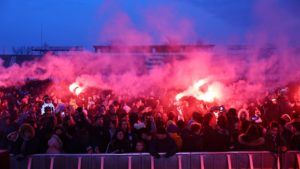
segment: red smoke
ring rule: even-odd
[[[14,65],[8,68],[0,67],[0,85],[5,87],[22,84],[28,79],[38,79],[42,80],[50,78],[54,81],[53,85],[59,85],[63,82],[69,84],[65,88],[66,92],[70,84],[81,84],[80,88],[72,88],[71,92],[80,93],[79,90],[88,88],[111,89],[116,93],[137,96],[143,94],[154,94],[158,96],[162,96],[164,91],[171,89],[178,89],[187,96],[195,96],[201,98],[198,100],[211,101],[216,100],[221,103],[236,102],[244,102],[252,98],[263,97],[265,92],[284,86],[291,82],[300,80],[300,68],[299,49],[290,46],[284,39],[288,39],[284,33],[288,31],[293,22],[289,22],[289,26],[279,29],[280,37],[285,37],[279,39],[270,45],[264,45],[270,43],[269,37],[268,30],[260,29],[248,33],[249,39],[249,45],[246,45],[246,50],[229,50],[227,46],[219,46],[211,51],[194,51],[183,54],[187,57],[183,60],[174,60],[162,66],[158,66],[148,71],[145,67],[145,58],[149,57],[148,53],[144,53],[145,57],[138,57],[131,52],[130,48],[126,49],[124,53],[118,54],[108,54],[94,53],[86,51],[82,52],[73,52],[57,55],[48,54],[44,57],[40,59],[18,65]],[[156,42],[153,36],[158,37],[161,41],[168,42],[170,46],[188,39],[194,39],[193,21],[187,18],[179,19],[171,15],[172,11],[168,10],[168,15],[164,15],[163,8],[154,16],[162,16],[157,20],[149,14],[145,14],[146,23],[154,32],[147,32],[135,27],[132,19],[123,12],[117,12],[101,31],[100,35],[106,36],[107,39],[120,39],[119,46],[129,45],[150,44]],[[199,89],[200,95],[195,89],[189,90],[195,82],[209,77],[210,81],[204,92]],[[278,23],[272,19],[272,24],[280,27],[283,23]],[[262,4],[259,8],[260,11],[266,7]],[[263,19],[264,23],[261,25],[267,25],[267,19]],[[276,17],[267,15],[266,17]],[[271,53],[263,53],[267,51]]]

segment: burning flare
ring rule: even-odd
[[[72,83],[69,87],[69,89],[70,91],[78,96],[79,94],[83,92],[84,88],[85,87],[80,86],[77,82]]]
[[[191,86],[188,87],[188,89],[176,95],[175,99],[178,101],[184,97],[187,96],[191,96],[199,100],[207,102],[214,102],[215,100],[219,100],[222,96],[222,84],[218,82],[216,82],[209,84],[209,79],[205,78],[207,79],[202,79],[196,82]],[[206,91],[201,90],[202,87],[207,84],[208,84],[207,89]]]

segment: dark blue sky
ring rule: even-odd
[[[131,33],[135,33],[140,34],[138,41],[145,36],[151,39],[149,43],[165,43],[169,38],[172,39],[172,34],[183,34],[184,38],[174,39],[178,41],[189,43],[199,40],[209,43],[221,44],[246,43],[247,39],[253,30],[262,29],[276,34],[283,31],[292,30],[291,34],[297,34],[299,26],[299,18],[300,5],[299,0],[277,0],[277,2],[268,4],[271,0],[266,0],[268,3],[264,4],[258,4],[258,0],[251,1],[247,0],[155,0],[148,1],[136,0],[114,0],[113,2],[97,0],[0,0],[0,53],[9,51],[13,46],[17,47],[24,46],[36,46],[41,44],[41,27],[43,27],[43,42],[53,46],[63,45],[67,46],[72,45],[79,45],[89,49],[95,44],[102,44],[114,40],[120,39],[125,40],[120,36],[128,33],[128,29],[132,29]],[[167,31],[157,25],[152,27],[148,21],[149,17],[158,20],[154,22],[164,25],[171,31]],[[189,26],[186,35],[180,27],[180,23],[186,23],[187,20]],[[274,28],[283,26],[286,18],[289,25],[282,28]],[[119,22],[120,18],[125,18],[126,22]],[[277,21],[276,15],[281,15]],[[266,16],[264,13],[265,9],[267,12]],[[167,13],[168,17],[163,16]]]

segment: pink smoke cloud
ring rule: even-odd
[[[188,18],[173,16],[172,10],[164,7],[157,10],[155,14],[151,14],[146,11],[144,15],[146,26],[154,32],[148,32],[135,27],[133,20],[123,11],[116,12],[101,30],[100,35],[112,40],[116,39],[123,42],[115,45],[125,52],[111,54],[99,53],[94,53],[86,51],[80,52],[71,52],[58,55],[48,54],[42,58],[34,61],[26,62],[21,65],[14,65],[8,68],[0,67],[0,86],[10,86],[22,84],[27,79],[52,79],[57,86],[63,82],[69,84],[76,82],[82,84],[83,87],[88,88],[110,89],[120,94],[127,94],[135,96],[145,92],[149,94],[152,89],[179,89],[183,91],[197,81],[201,79],[209,77],[213,83],[221,83],[223,96],[222,101],[235,100],[244,102],[252,98],[256,98],[264,96],[265,91],[269,91],[285,85],[291,82],[300,80],[299,77],[300,70],[298,66],[300,63],[299,52],[287,42],[289,39],[288,30],[294,27],[294,20],[288,22],[288,26],[283,25],[275,19],[266,4],[262,3],[257,6],[258,15],[262,16],[262,20],[257,22],[257,27],[253,30],[249,31],[248,36],[249,44],[247,48],[236,56],[237,51],[228,50],[226,46],[222,46],[213,50],[193,51],[184,54],[186,58],[182,60],[174,60],[162,66],[154,66],[151,70],[147,71],[145,64],[145,58],[150,57],[149,53],[141,52],[138,56],[131,51],[130,45],[151,44],[156,42],[152,36],[153,33],[161,39],[171,38],[170,46],[188,39],[194,39],[193,21]],[[277,40],[269,31],[273,26],[279,26],[273,30],[280,35]],[[274,42],[271,46],[269,50],[266,50],[266,45]],[[285,18],[285,12],[280,12],[281,18]],[[267,12],[266,16],[262,12]],[[267,51],[271,53],[262,53]],[[162,93],[156,93],[158,96]],[[270,20],[271,24],[267,24]]]

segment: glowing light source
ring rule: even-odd
[[[202,79],[192,84],[194,85],[189,86],[188,89],[176,95],[175,99],[178,101],[184,97],[189,96],[191,96],[199,100],[207,102],[213,102],[216,100],[220,99],[222,96],[222,84],[218,82],[216,82],[209,84],[209,79]],[[200,90],[204,85],[205,85],[208,84],[207,89],[206,91]]]
[[[81,87],[79,87],[75,89],[75,93],[77,96],[81,93],[82,93],[84,89]]]
[[[70,92],[71,92],[77,95],[77,96],[84,91],[84,87],[81,86],[77,83],[76,82],[72,83],[69,87]]]
[[[78,86],[78,84],[76,83],[72,83],[69,87],[70,92],[72,92],[73,93]]]

